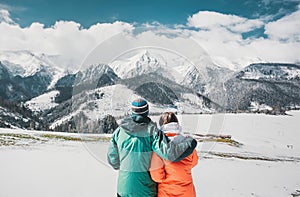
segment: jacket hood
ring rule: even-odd
[[[147,129],[149,127],[149,123],[156,124],[152,122],[150,118],[146,116],[136,115],[137,114],[132,114],[131,117],[124,118],[121,123],[120,126],[121,128],[125,130],[129,133],[134,133],[143,130]]]
[[[167,124],[162,125],[160,129],[164,132],[173,133],[177,134],[181,133],[182,129],[180,125],[178,125],[180,124],[176,122],[172,122]]]
[[[176,144],[177,144],[183,141],[185,138],[182,134],[182,129],[180,125],[178,125],[180,124],[176,122],[172,122],[161,126],[161,130],[166,134],[167,137],[168,135],[168,139],[172,141]]]

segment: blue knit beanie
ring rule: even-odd
[[[141,98],[139,98],[132,101],[131,110],[132,110],[132,114],[136,115],[147,116],[148,116],[149,112],[149,108],[148,103],[145,99]]]

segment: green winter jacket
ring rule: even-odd
[[[163,132],[157,129],[156,125],[150,118],[136,115],[131,117],[124,119],[120,125],[115,131],[112,137],[107,156],[108,162],[114,169],[119,170],[117,192],[122,197],[153,197],[157,196],[157,185],[151,178],[148,170],[150,166],[150,163],[153,151],[162,158],[172,161],[178,161],[190,155],[196,147],[197,143],[193,138],[187,138],[181,143],[176,145],[172,142],[170,142]]]

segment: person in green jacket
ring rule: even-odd
[[[115,170],[119,170],[117,192],[117,196],[122,197],[157,197],[157,184],[151,178],[149,171],[150,164],[153,151],[161,158],[174,162],[179,161],[192,153],[198,143],[192,137],[186,137],[181,143],[175,144],[166,137],[162,131],[157,128],[156,123],[152,122],[148,115],[149,109],[148,102],[142,98],[138,98],[132,102],[131,108],[132,112],[131,117],[124,118],[118,128],[115,130],[111,139],[107,155],[108,162]]]

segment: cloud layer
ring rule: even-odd
[[[28,27],[23,28],[10,19],[8,11],[0,11],[0,30],[1,34],[0,39],[0,50],[29,50],[38,53],[43,53],[51,55],[61,55],[67,60],[71,60],[71,63],[79,65],[84,59],[87,54],[100,43],[115,34],[125,31],[130,31],[134,27],[130,24],[117,21],[113,23],[98,23],[86,29],[82,28],[80,24],[72,21],[59,21],[49,28],[40,23],[33,23]]]
[[[188,26],[196,27],[198,28],[205,29],[220,28],[224,28],[230,31],[238,33],[248,32],[254,29],[261,28],[259,27],[263,26],[263,22],[259,19],[253,20],[248,19],[233,15],[227,15],[215,12],[205,11],[203,11],[196,14],[195,14],[188,18]]]
[[[265,28],[266,30],[265,32],[271,39],[276,40],[280,40],[292,42],[300,42],[300,10],[297,11],[285,17],[273,22],[268,23]]]
[[[259,19],[248,19],[233,15],[227,15],[214,12],[200,12],[188,18],[187,26],[198,28],[196,31],[192,31],[191,35],[212,55],[216,63],[219,62],[223,63],[227,62],[228,66],[239,68],[245,66],[250,63],[259,61],[268,62],[280,62],[299,63],[300,59],[298,52],[300,48],[300,26],[300,10],[297,11],[278,20],[270,22]],[[243,38],[242,33],[245,33],[259,29],[263,27],[265,36]]]
[[[200,45],[211,56],[213,61],[221,66],[225,66],[236,69],[246,66],[250,63],[259,61],[268,62],[283,62],[300,63],[300,58],[298,54],[300,47],[300,10],[297,11],[275,21],[270,22],[262,19],[249,19],[233,15],[228,15],[215,12],[203,11],[197,13],[187,18],[187,24],[174,26],[177,28],[167,27],[160,24],[155,24],[156,31],[149,30],[148,34],[135,33],[132,36],[137,43],[153,44],[161,42],[165,42],[167,48],[170,42],[169,47],[178,46],[184,48],[183,51],[189,51],[189,46],[182,43],[182,39],[173,39],[185,35]],[[135,24],[118,21],[111,23],[100,23],[93,25],[88,28],[84,28],[78,23],[71,21],[57,21],[52,27],[46,27],[40,23],[33,23],[27,27],[20,27],[16,22],[12,20],[7,10],[0,9],[0,50],[28,50],[39,53],[43,53],[63,56],[66,59],[71,60],[72,64],[80,65],[88,54],[103,41],[121,32],[132,32],[138,29]],[[265,36],[255,36],[244,38],[241,34],[258,30],[263,28]],[[152,35],[147,37],[147,41],[145,41],[145,35]]]

